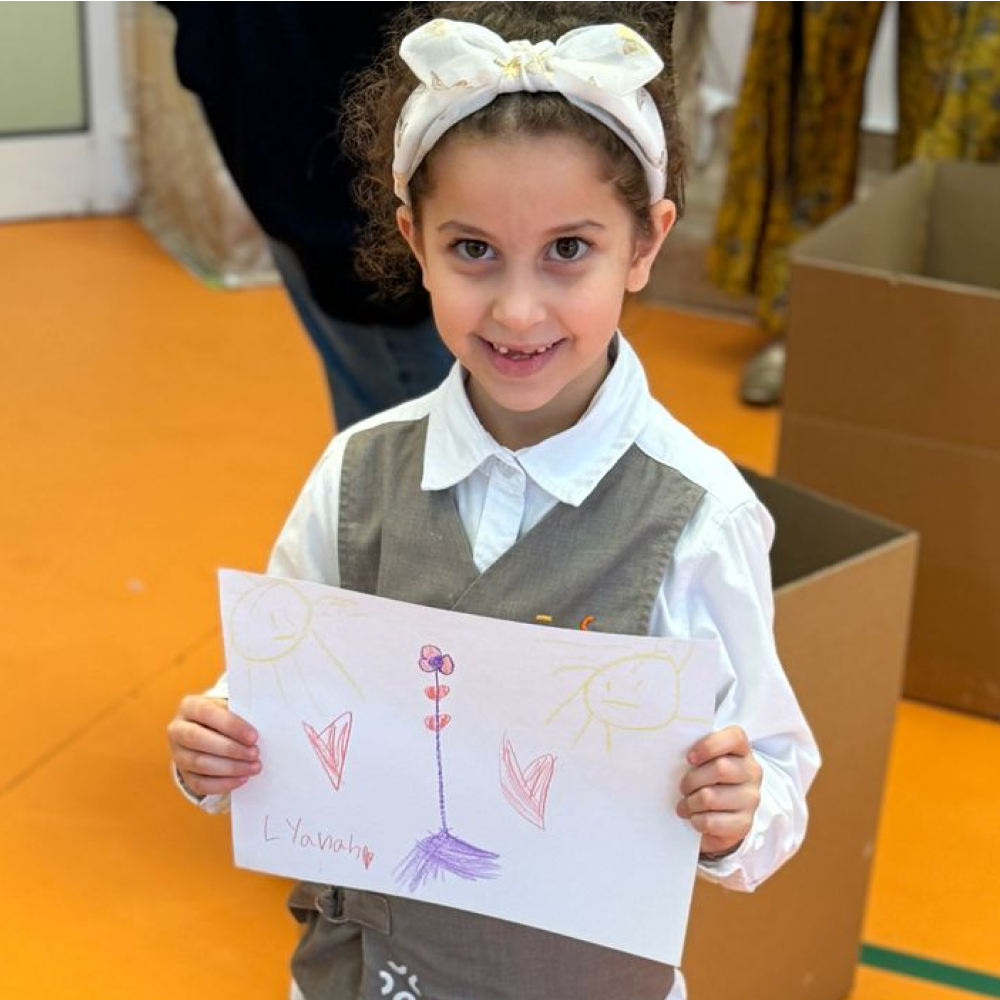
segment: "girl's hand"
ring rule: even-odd
[[[229,710],[226,701],[197,695],[182,698],[177,714],[167,727],[172,759],[185,786],[197,795],[226,793],[241,786],[261,769],[256,732],[247,722]]]
[[[707,735],[688,751],[687,760],[691,767],[682,780],[680,788],[683,797],[677,807],[677,815],[689,820],[702,835],[700,851],[703,856],[715,856],[731,852],[737,848],[749,832],[760,798],[762,768],[753,755],[747,735],[741,727],[731,726]]]

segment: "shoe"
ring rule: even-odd
[[[769,341],[745,366],[740,387],[740,399],[746,404],[756,406],[771,406],[780,403],[783,388],[786,357],[786,343],[784,338],[780,337]]]

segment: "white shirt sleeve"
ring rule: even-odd
[[[769,513],[754,499],[727,512],[708,494],[679,541],[673,562],[654,608],[653,629],[656,633],[722,640],[724,676],[717,700],[715,729],[736,725],[745,729],[763,772],[761,799],[751,830],[737,851],[718,861],[700,863],[700,875],[735,889],[751,891],[795,853],[804,838],[807,822],[806,793],[820,764],[819,752],[780,663],[773,637],[773,598],[768,555],[774,529]]]
[[[335,437],[304,485],[284,525],[272,550],[267,571],[269,575],[336,586],[340,581],[337,541],[339,532],[339,502],[340,480],[346,436]]]

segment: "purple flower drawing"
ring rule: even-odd
[[[397,882],[413,892],[429,880],[452,874],[468,880],[478,880],[496,877],[499,873],[499,855],[477,847],[455,836],[449,828],[447,817],[442,748],[442,731],[451,720],[451,716],[441,712],[441,702],[450,693],[450,686],[441,683],[441,677],[451,675],[455,668],[452,658],[433,645],[425,645],[421,648],[418,664],[422,672],[433,675],[434,683],[424,688],[425,696],[434,702],[434,714],[424,717],[425,726],[434,734],[440,825],[439,829],[418,841],[396,869]]]

